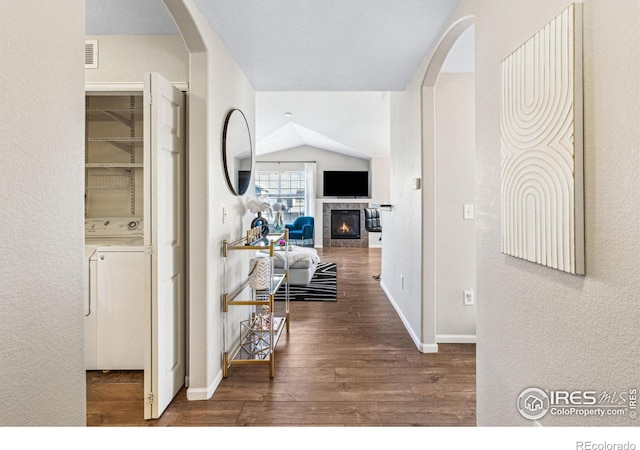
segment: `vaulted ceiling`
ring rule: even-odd
[[[460,0],[193,0],[257,91],[256,110],[256,141],[258,154],[294,147],[299,143],[366,157],[386,156],[389,151],[388,126],[389,103],[383,92],[403,90],[428,52]],[[177,34],[178,30],[161,0],[86,0],[87,35],[114,34]],[[285,118],[284,112],[291,112],[293,116]]]

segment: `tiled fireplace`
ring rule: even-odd
[[[364,209],[369,207],[368,203],[323,203],[323,247],[328,248],[334,247],[353,248],[369,248],[369,243],[368,234],[364,228]]]

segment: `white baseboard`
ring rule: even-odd
[[[476,335],[450,335],[440,334],[435,336],[438,343],[449,344],[476,344],[477,339]]]
[[[438,353],[438,346],[436,343],[432,344],[427,344],[420,342],[420,338],[418,336],[410,326],[408,321],[393,298],[383,281],[381,281],[380,284],[385,294],[397,313],[410,336],[418,350],[423,353]]]
[[[222,371],[221,369],[212,382],[207,387],[201,388],[197,388],[189,387],[187,390],[187,399],[191,401],[203,400],[207,400],[211,398],[222,380]]]
[[[438,344],[421,344],[418,349],[422,353],[438,353]]]

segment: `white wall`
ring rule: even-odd
[[[303,163],[297,165],[291,164],[278,165],[270,164],[266,164],[267,161],[316,161],[317,165],[316,182],[316,197],[323,198],[323,172],[326,170],[343,170],[366,171],[370,170],[370,160],[359,158],[327,150],[305,145],[290,149],[275,152],[258,156],[256,160],[261,161],[255,165],[257,170],[304,170]],[[370,184],[374,182],[373,175],[370,179]]]
[[[436,269],[436,339],[438,343],[455,342],[476,342],[476,306],[464,306],[463,293],[465,289],[475,290],[475,221],[463,219],[463,205],[475,203],[475,76],[471,73],[440,73],[436,86],[436,248],[438,262]]]
[[[390,204],[390,169],[391,159],[388,157],[379,157],[371,159],[371,170],[373,180],[372,184],[371,199],[372,206],[382,204]],[[369,248],[382,248],[382,233],[377,233],[369,232]],[[384,232],[384,225],[381,211],[381,224]]]
[[[183,83],[188,81],[189,67],[189,56],[181,36],[177,35],[87,35],[87,39],[98,40],[99,62],[97,69],[86,69],[86,83],[142,83],[144,72],[156,72],[160,74],[166,79],[175,83]]]
[[[391,109],[390,196],[391,211],[381,210],[384,237],[382,243],[382,278],[381,285],[403,321],[416,345],[421,348],[422,339],[421,324],[421,290],[422,286],[421,259],[421,243],[422,221],[421,190],[412,190],[411,178],[421,178],[420,103],[419,89],[421,78],[415,76],[405,92],[391,92],[390,105]],[[405,280],[402,288],[401,276]]]
[[[84,75],[84,0],[71,0],[64,2],[3,2],[0,18],[2,67],[0,71],[0,131],[3,160],[0,170],[0,205],[0,323],[0,426],[83,426],[86,422],[83,309]]]
[[[190,52],[189,109],[189,256],[189,366],[190,386],[187,392],[188,398],[193,400],[210,398],[222,378],[223,332],[221,297],[224,286],[224,270],[221,251],[223,239],[237,240],[250,225],[251,218],[246,209],[246,197],[233,196],[227,185],[222,160],[221,140],[224,121],[229,109],[240,108],[246,116],[253,137],[255,126],[255,94],[247,79],[191,0],[164,0],[174,18]],[[242,255],[235,255],[228,268],[232,290],[239,285],[246,273]],[[229,322],[236,325],[247,308],[232,308]],[[227,212],[227,219],[223,224],[223,205]]]
[[[445,59],[441,69],[442,73],[475,73],[475,26],[472,25],[465,30],[454,43]]]
[[[639,41],[634,37],[640,17],[640,4],[634,0],[589,0],[584,3],[585,147],[586,277],[574,276],[500,254],[500,62],[570,4],[565,0],[490,2],[463,0],[445,30],[475,14],[476,42],[476,194],[477,355],[477,414],[479,426],[533,425],[519,415],[515,406],[518,395],[527,387],[536,386],[544,389],[621,390],[636,386],[640,351],[637,329],[640,318],[640,306],[637,301],[640,278],[638,264],[640,210],[631,206],[640,203],[636,180],[640,165],[637,122],[640,112]],[[408,273],[421,260],[409,247],[417,235],[411,231],[419,227],[420,213],[428,220],[430,214],[411,193],[404,180],[414,175],[420,156],[420,86],[429,63],[443,62],[444,56],[435,52],[420,67],[404,92],[392,94],[392,164],[391,181],[393,212],[389,213],[383,244],[383,283],[414,336],[420,328],[420,301],[401,291],[396,280],[400,273]],[[542,425],[631,425],[626,417],[545,416]],[[432,181],[425,178],[423,186]]]
[[[449,22],[452,26],[475,12],[476,34],[476,163],[477,349],[477,413],[479,425],[532,425],[517,413],[515,402],[524,388],[535,386],[545,389],[607,390],[620,392],[636,385],[640,348],[636,331],[640,316],[636,294],[640,283],[639,270],[635,260],[640,246],[638,236],[639,211],[630,207],[640,200],[635,181],[640,164],[640,153],[629,150],[638,147],[637,119],[640,115],[639,78],[635,69],[640,61],[639,42],[633,37],[640,14],[640,3],[628,0],[593,0],[585,2],[585,203],[587,276],[577,277],[500,254],[500,61],[568,6],[568,2],[559,0],[496,2],[463,1]],[[392,203],[397,203],[401,192],[408,193],[397,168],[404,168],[406,178],[411,176],[411,162],[421,154],[415,133],[421,128],[411,116],[419,117],[415,105],[421,95],[418,85],[431,62],[444,59],[436,52],[420,68],[405,92],[393,95],[392,107],[392,160]],[[628,425],[632,423],[627,417],[547,416],[540,421],[544,425]],[[394,248],[403,243],[392,234],[383,241],[383,279],[396,267],[391,263],[403,249]],[[392,300],[399,304],[402,316],[419,315],[418,306],[394,287]],[[398,231],[402,223],[415,224],[415,219],[401,202],[391,225]],[[418,326],[412,316],[407,322],[414,333]],[[423,335],[428,331],[430,317],[424,316]],[[421,211],[426,221],[432,213],[426,208]],[[408,154],[402,151],[403,144],[411,148]],[[402,262],[396,270],[407,271]],[[404,161],[395,161],[399,151]],[[424,117],[431,118],[427,107]]]
[[[635,0],[589,0],[584,3],[585,191],[586,277],[574,276],[500,254],[500,161],[499,142],[500,81],[499,62],[569,5],[567,0],[513,0],[508,2],[478,2],[476,24],[477,110],[477,219],[478,332],[477,375],[478,424],[483,425],[529,425],[514,409],[515,399],[524,388],[535,386],[545,389],[622,390],[637,386],[640,356],[638,325],[640,321],[640,266],[636,263],[640,252],[640,195],[637,185],[640,162],[638,120],[640,116],[640,77],[637,69],[640,64],[640,42],[637,38],[640,4]],[[626,417],[547,416],[540,421],[544,425],[638,425]]]
[[[372,159],[370,163],[372,177],[371,198],[374,203],[384,204],[388,204],[390,200],[390,164],[391,162],[389,157],[378,157]]]

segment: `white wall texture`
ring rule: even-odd
[[[637,38],[637,25],[640,21],[640,3],[635,0],[588,0],[584,2],[585,190],[586,277],[574,276],[500,254],[500,121],[500,61],[568,6],[568,0],[512,0],[496,2],[476,1],[477,135],[477,275],[478,284],[477,411],[479,425],[529,425],[515,410],[515,401],[522,390],[531,386],[547,389],[619,391],[637,386],[640,356],[640,306],[637,293],[640,288],[640,270],[636,260],[640,250],[640,210],[636,207],[640,202],[637,180],[640,163],[638,120],[640,116],[640,42]],[[638,425],[626,416],[604,418],[548,415],[539,421],[544,425]]]
[[[61,2],[23,2],[15,0],[2,3],[0,50],[1,59],[0,82],[0,131],[3,161],[0,167],[0,206],[0,366],[0,426],[83,426],[86,422],[83,309],[84,86],[84,0],[72,0]]]
[[[86,69],[85,77],[87,83],[142,83],[144,72],[157,72],[170,82],[179,83],[187,82],[189,77],[189,55],[185,47],[182,37],[178,35],[89,35],[85,38],[98,40],[98,69]]]
[[[388,204],[390,200],[390,157],[378,157],[372,159],[370,164],[372,176],[372,185],[371,198],[373,202],[383,204]]]
[[[439,259],[436,268],[436,339],[438,343],[453,342],[476,342],[476,306],[464,306],[463,291],[469,289],[475,290],[475,221],[463,219],[463,204],[474,204],[475,198],[475,79],[474,73],[440,73],[436,86],[436,250]]]
[[[500,62],[570,4],[568,0],[525,0],[499,1],[463,0],[450,20],[451,25],[472,14],[476,17],[476,192],[477,360],[477,414],[479,426],[533,425],[518,414],[515,401],[524,388],[535,386],[545,389],[619,391],[636,387],[640,356],[640,335],[637,331],[640,309],[636,294],[640,280],[636,258],[640,245],[638,226],[640,213],[635,207],[640,200],[635,181],[640,165],[640,154],[635,150],[639,136],[637,122],[640,112],[639,40],[634,38],[640,18],[640,4],[634,0],[586,0],[584,4],[585,145],[586,277],[574,276],[500,254]],[[420,323],[420,296],[401,291],[397,279],[401,273],[420,277],[419,256],[410,248],[425,212],[403,180],[413,176],[420,161],[420,86],[432,56],[426,59],[404,92],[392,94],[391,182],[393,210],[388,216],[383,244],[383,283],[413,337],[427,334],[430,324]],[[627,415],[607,418],[547,415],[539,421],[543,425],[633,425]]]
[[[420,99],[419,89],[421,77],[416,76],[404,92],[391,92],[390,103],[391,108],[390,157],[390,197],[391,211],[381,211],[381,218],[384,228],[384,237],[382,243],[382,276],[381,285],[401,318],[416,345],[420,348],[423,341],[421,329],[421,302],[422,276],[421,269],[422,199],[421,190],[412,190],[411,178],[422,178],[421,168]],[[405,280],[402,288],[401,276]]]

